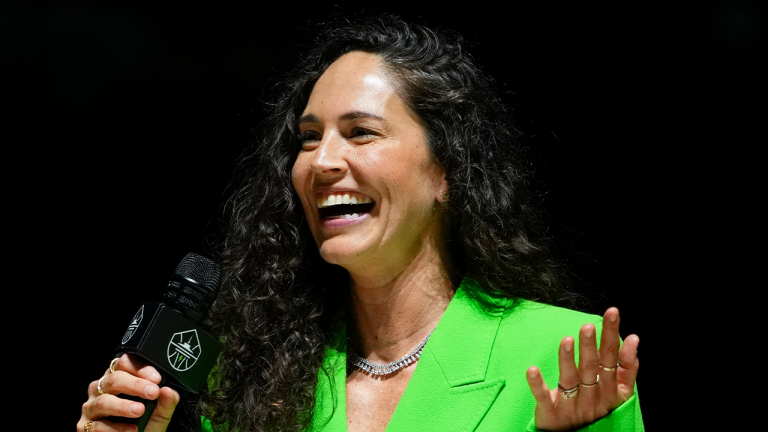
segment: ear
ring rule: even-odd
[[[437,202],[444,203],[449,200],[449,189],[447,181],[445,177],[445,172],[441,169],[441,181],[438,182],[436,198]]]

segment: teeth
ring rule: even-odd
[[[318,197],[317,203],[318,208],[323,208],[335,205],[346,204],[367,204],[373,202],[371,198],[367,196],[358,196],[348,193],[335,195],[323,196]]]

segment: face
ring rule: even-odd
[[[431,247],[440,236],[440,219],[436,204],[447,189],[443,168],[430,156],[422,123],[398,96],[377,55],[353,51],[341,57],[328,68],[315,85],[299,123],[304,141],[292,172],[293,184],[301,200],[309,225],[323,258],[330,263],[341,265],[352,272],[411,260],[426,247]]]

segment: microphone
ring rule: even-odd
[[[208,376],[222,349],[222,344],[200,325],[216,297],[221,280],[221,271],[218,265],[206,258],[189,252],[184,258],[171,276],[161,302],[146,302],[141,305],[128,326],[116,351],[116,355],[129,354],[140,357],[158,370],[162,377],[160,386],[168,384],[199,394],[206,384]],[[157,404],[157,400],[147,400],[133,396],[122,394],[118,397],[144,403],[145,413],[139,418],[109,417],[110,421],[134,424],[143,432]]]

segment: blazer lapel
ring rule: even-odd
[[[502,317],[503,308],[487,310],[480,307],[470,294],[474,287],[466,278],[457,291],[426,346],[409,383],[387,427],[387,432],[394,432],[418,430],[423,431],[474,431],[496,399],[505,384],[504,380],[485,376],[495,337]]]

